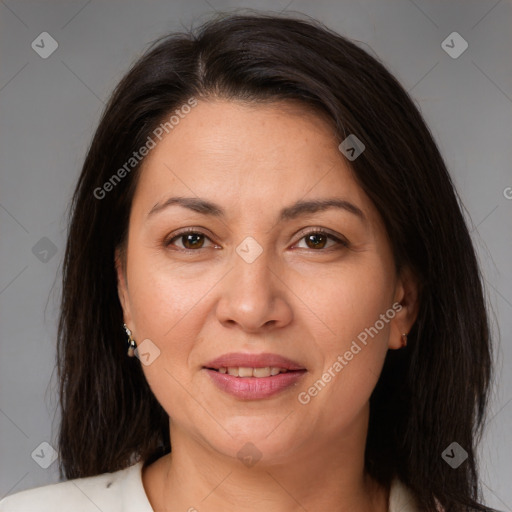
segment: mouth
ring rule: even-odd
[[[297,384],[307,370],[298,363],[282,356],[274,354],[226,354],[206,364],[203,368],[210,377],[212,382],[221,390],[243,400],[252,400],[269,398]]]

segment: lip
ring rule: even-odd
[[[301,370],[291,371],[268,377],[237,377],[227,374],[222,374],[215,370],[204,368],[207,373],[213,382],[219,389],[240,399],[245,400],[256,400],[269,398],[279,393],[296,384],[306,372],[306,370]]]
[[[221,390],[239,399],[246,400],[256,400],[269,398],[295,385],[307,371],[303,366],[296,362],[282,356],[270,353],[256,354],[230,353],[219,357],[206,364],[203,369],[209,376],[214,384]],[[288,370],[287,372],[267,377],[238,377],[216,371],[222,367],[241,367],[260,368],[273,366]]]
[[[218,369],[222,367],[248,367],[252,368],[277,367],[293,371],[296,370],[305,370],[305,368],[298,363],[278,354],[266,353],[257,354],[237,353],[227,353],[211,361],[204,365],[204,368],[209,369]]]

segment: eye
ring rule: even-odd
[[[177,245],[179,249],[192,251],[204,248],[204,243],[205,239],[210,240],[208,236],[201,232],[197,231],[193,229],[189,229],[181,232],[175,235],[170,239],[165,242],[165,246],[175,245],[173,241],[181,240],[181,246]]]
[[[211,241],[207,235],[199,231],[190,228],[176,234],[165,242],[166,247],[173,245],[182,250],[187,251],[195,251],[206,248],[204,244],[205,240]],[[334,242],[327,249],[337,245],[346,247],[350,246],[348,242],[322,229],[317,228],[306,233],[302,233],[300,240],[305,240],[306,247],[298,247],[317,251],[325,249],[328,241]],[[181,246],[174,243],[181,240]],[[220,247],[216,245],[213,247]]]
[[[346,247],[350,246],[349,245],[348,241],[342,239],[335,236],[324,230],[316,228],[315,230],[312,230],[304,234],[300,240],[305,240],[306,246],[305,248],[308,249],[319,250],[326,249],[326,245],[329,240],[334,242],[333,246],[340,245]],[[328,247],[328,248],[332,248],[332,245]]]

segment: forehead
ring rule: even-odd
[[[185,115],[162,138],[145,158],[135,198],[151,202],[145,206],[150,208],[171,192],[210,198],[233,204],[244,203],[255,208],[280,203],[289,203],[299,198],[342,194],[368,207],[368,201],[354,178],[352,171],[338,149],[338,140],[330,122],[323,116],[292,102],[266,103],[247,103],[223,100],[201,101]]]

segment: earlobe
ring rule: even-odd
[[[400,274],[397,290],[395,297],[395,303],[401,305],[391,323],[390,336],[388,345],[389,349],[397,349],[404,348],[407,344],[407,337],[417,317],[419,309],[419,287],[417,278],[409,268],[403,270]]]

